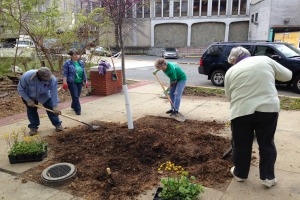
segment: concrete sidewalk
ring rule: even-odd
[[[276,177],[278,180],[278,184],[268,190],[260,184],[259,176],[258,163],[252,164],[248,180],[243,183],[238,183],[233,178],[225,192],[207,188],[202,196],[201,200],[227,200],[238,199],[236,200],[279,199],[292,200],[300,199],[300,149],[299,145],[300,141],[300,125],[299,121],[300,117],[300,112],[292,111],[281,111],[275,140],[277,147],[278,155],[276,165]],[[44,200],[53,199],[80,199],[64,192],[31,182],[23,183],[17,177],[17,175],[39,164],[35,163],[9,164],[7,156],[8,147],[3,138],[0,142],[0,198],[6,200],[13,200],[20,199],[24,200],[39,199]],[[104,97],[93,96],[82,98],[82,115],[76,117],[73,112],[69,107],[69,103],[60,104],[63,113],[77,118],[88,123],[96,120],[118,122],[127,122],[124,94],[120,93]],[[146,115],[165,116],[165,111],[169,108],[169,104],[168,100],[158,98],[162,92],[159,83],[144,82],[139,85],[131,85],[129,91],[130,106],[132,111],[133,121]],[[229,102],[197,97],[188,97],[184,96],[182,102],[181,111],[188,119],[216,121],[228,122],[228,114]],[[22,127],[27,127],[28,122],[25,114],[24,114],[0,120],[1,131],[0,136]],[[44,136],[50,134],[55,134],[54,129],[47,117],[41,117],[41,125],[38,131]],[[64,127],[74,127],[82,124],[67,118],[61,117]],[[141,200],[152,200],[154,189],[153,190],[144,192],[139,198]],[[256,157],[259,158],[256,142],[253,150]],[[230,131],[226,130],[225,136],[230,136]]]

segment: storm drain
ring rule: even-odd
[[[41,175],[42,180],[47,184],[58,185],[64,184],[65,183],[73,177],[75,176],[77,170],[76,169],[74,165],[69,163],[57,163],[59,164],[55,164],[48,167],[44,170],[43,171]]]

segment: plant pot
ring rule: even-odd
[[[31,154],[15,155],[16,156],[12,155],[8,155],[9,160],[10,164],[20,163],[29,162],[35,162],[42,161],[47,155],[47,150],[39,154]]]
[[[154,196],[153,200],[163,200],[159,197],[159,193],[161,193],[163,189],[162,187],[158,187]]]

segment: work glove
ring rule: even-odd
[[[53,113],[56,115],[60,115],[61,113],[61,111],[57,109],[59,108],[56,106],[54,107],[53,108]]]
[[[34,101],[30,100],[27,101],[27,106],[32,107],[36,107],[36,105]]]
[[[177,82],[176,80],[174,81],[172,81],[170,85],[170,87],[172,87],[176,86]]]
[[[168,88],[165,90],[164,89],[164,94],[167,95],[169,94],[170,87]]]
[[[85,87],[88,88],[89,86],[89,84],[87,80],[85,83]]]
[[[65,90],[69,89],[68,88],[68,84],[67,83],[63,83],[62,89],[63,88]]]
[[[157,75],[155,74],[160,70],[157,70],[153,72],[153,75]]]

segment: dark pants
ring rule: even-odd
[[[75,112],[81,112],[81,107],[79,99],[81,94],[83,83],[81,83],[67,82],[68,86],[72,99],[71,108],[73,108]]]
[[[27,102],[22,98],[22,100],[26,106],[27,110],[27,116],[30,123],[28,126],[28,128],[33,128],[38,129],[39,125],[40,125],[40,121],[39,116],[37,111],[37,107],[31,107],[27,106]],[[46,111],[49,119],[50,119],[51,123],[56,127],[56,126],[61,125],[61,121],[60,121],[59,117],[52,112]],[[51,98],[50,98],[42,105],[46,108],[53,110],[53,106]],[[35,101],[35,104],[38,104],[38,101]]]
[[[254,131],[256,136],[259,147],[259,152],[260,158],[259,163],[260,179],[265,180],[266,178],[270,180],[275,178],[274,167],[277,155],[276,148],[274,142],[274,135],[276,130],[278,117],[278,113],[255,112],[254,114],[244,116],[236,118],[231,121],[231,125],[233,144],[233,159],[235,167],[235,171],[234,172],[237,177],[247,179],[249,174],[252,152],[252,147],[254,135]]]

